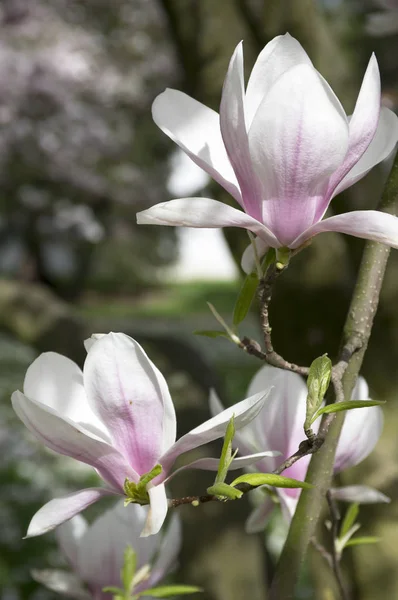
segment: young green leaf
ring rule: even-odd
[[[249,473],[236,478],[230,485],[234,487],[241,483],[245,483],[255,487],[264,485],[268,485],[273,487],[292,488],[300,488],[309,489],[313,487],[311,484],[301,481],[270,473],[271,474],[257,473]]]
[[[326,354],[315,359],[311,364],[307,381],[308,391],[306,409],[306,418],[304,428],[308,429],[312,423],[311,419],[321,405],[329,385],[332,371],[332,363]]]
[[[231,463],[233,459],[232,452],[232,443],[235,433],[234,419],[234,415],[232,415],[227,427],[223,445],[217,473],[214,484],[224,483]]]
[[[151,596],[155,598],[166,598],[172,596],[176,596],[202,592],[202,588],[196,586],[182,585],[169,585],[165,586],[161,586],[149,589],[146,590],[137,594],[137,597],[146,596]]]
[[[194,335],[198,335],[212,338],[223,337],[229,339],[229,338],[228,334],[224,331],[216,330],[196,330],[192,333],[194,333]]]
[[[218,497],[221,499],[226,499],[233,500],[241,498],[243,494],[241,491],[236,489],[230,485],[223,483],[219,483],[214,485],[207,488],[207,493]]]
[[[133,585],[133,581],[136,570],[137,561],[137,557],[136,553],[131,546],[128,545],[124,552],[124,561],[123,566],[121,570],[121,580],[123,584],[125,592],[128,594],[131,594]]]
[[[359,408],[363,408],[385,404],[385,401],[376,401],[370,400],[366,401],[358,400],[352,400],[350,401],[340,402],[328,405],[324,407],[319,409],[312,418],[310,424],[312,424],[317,418],[323,414],[326,414]]]
[[[124,597],[125,593],[123,589],[116,587],[112,586],[108,586],[101,589],[105,593],[111,593],[120,596]]]
[[[377,543],[381,541],[381,538],[374,536],[365,536],[361,537],[351,538],[345,545],[345,547],[360,545],[364,544],[373,544]]]
[[[253,272],[246,276],[241,288],[237,299],[235,304],[233,316],[233,325],[238,326],[245,318],[249,310],[257,289],[259,281],[257,273]]]
[[[341,538],[345,536],[352,527],[356,520],[359,513],[359,503],[352,503],[348,508],[345,514],[343,521],[341,525],[339,537]]]

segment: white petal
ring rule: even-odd
[[[382,410],[379,405],[367,408],[360,408],[347,411],[341,435],[338,443],[335,460],[334,471],[338,472],[356,465],[366,458],[372,451],[376,445],[381,435],[384,421]]]
[[[60,498],[53,499],[39,509],[33,517],[29,525],[26,538],[38,536],[54,529],[77,514],[81,512],[104,496],[109,495],[116,495],[113,491],[102,488],[87,488],[67,495]]]
[[[333,197],[354,184],[362,178],[375,166],[387,158],[391,153],[396,145],[398,138],[398,116],[386,107],[382,107],[376,132],[373,139],[364,153],[359,160],[345,176],[337,186],[333,193]]]
[[[230,407],[208,420],[179,439],[160,460],[160,462],[167,473],[178,456],[183,453],[219,438],[225,435],[226,428],[232,416],[234,415],[234,423],[236,431],[244,427],[254,419],[260,413],[268,394],[268,390],[265,390]]]
[[[255,268],[255,259],[253,245],[254,244],[250,243],[243,253],[241,261],[241,266],[244,272],[247,274],[251,273]],[[261,238],[257,237],[254,242],[256,246],[258,258],[261,260],[268,250],[270,246],[264,241]]]
[[[299,234],[313,223],[318,205],[327,189],[329,177],[343,161],[348,147],[348,125],[345,117],[316,71],[310,65],[302,64],[287,70],[276,82],[260,105],[249,131],[250,154],[257,173],[263,184],[263,220],[282,244],[288,246]]]
[[[249,148],[247,130],[245,122],[243,64],[243,53],[242,42],[236,48],[230,62],[227,74],[224,83],[220,108],[220,120],[221,132],[227,152],[240,186],[245,211],[256,219],[261,220],[261,187],[260,182],[253,168]]]
[[[275,457],[280,455],[280,452],[276,451],[266,451],[237,457],[230,463],[229,470],[238,470],[255,464],[265,457]],[[218,458],[207,457],[205,458],[198,459],[181,467],[175,471],[168,477],[167,482],[178,473],[184,470],[189,469],[216,471],[218,470],[220,459]]]
[[[269,229],[268,229],[261,223],[244,212],[222,203],[211,199],[203,198],[189,198],[185,199],[178,199],[163,203],[158,204],[144,211],[137,213],[137,224],[150,224],[204,228],[238,227],[247,229],[262,237],[271,247],[279,247],[281,245]]]
[[[264,500],[261,505],[254,509],[249,516],[245,524],[245,531],[249,534],[263,532],[272,513],[276,505],[275,504],[270,497],[264,496]]]
[[[106,586],[120,586],[120,572],[123,566],[125,549],[129,544],[137,554],[137,570],[145,564],[151,563],[161,541],[156,538],[143,539],[139,537],[147,517],[149,507],[144,507],[137,504],[130,504],[124,508],[123,502],[119,501],[114,507],[107,511],[94,521],[83,539],[79,549],[79,571],[82,578],[90,585],[90,589],[101,589]]]
[[[230,193],[241,204],[241,197],[238,183],[234,172],[227,155],[221,135],[219,117],[216,112],[179,91],[171,89],[167,89],[156,98],[152,107],[152,116],[158,127],[185,151],[188,156],[199,166],[203,169]]]
[[[30,366],[27,371],[24,382],[24,393],[29,397],[57,411],[61,416],[65,416],[79,424],[103,439],[109,442],[109,435],[104,424],[93,413],[88,403],[84,388],[82,371],[75,363],[66,357],[53,352],[48,352],[40,355]]]
[[[359,376],[354,387],[351,397],[354,400],[368,400],[369,398],[369,388],[367,383],[363,376]]]
[[[299,375],[273,367],[265,364],[256,374],[252,380],[248,390],[248,394],[258,393],[265,389],[271,387],[271,391],[259,416],[240,433],[239,437],[247,438],[250,443],[254,443],[255,447],[258,451],[268,448],[281,452],[280,458],[272,459],[265,459],[260,463],[262,472],[270,472],[296,451],[300,443],[304,438],[303,424],[305,419],[307,390],[305,382]],[[305,477],[310,457],[304,457],[284,473],[286,476],[301,479]],[[319,425],[314,423],[315,430]],[[240,445],[240,438],[237,443]]]
[[[86,350],[87,354],[88,353],[90,349],[91,349],[95,342],[102,338],[102,337],[107,334],[92,334],[89,339],[84,340],[84,346]]]
[[[174,408],[165,379],[137,342],[128,336],[120,333],[111,333],[100,338],[91,348],[87,356],[84,367],[84,375],[85,387],[90,404],[101,420],[106,422],[114,444],[123,454],[139,475],[149,472],[158,461],[159,457],[174,443],[176,432],[176,421]]]
[[[291,519],[292,519],[296,509],[299,498],[300,490],[299,490],[297,495],[298,496],[294,497],[288,494],[285,489],[280,488],[276,488],[277,492],[280,502],[282,513],[285,520],[290,523]]]
[[[245,109],[247,127],[250,128],[254,116],[261,102],[279,77],[290,68],[299,64],[305,64],[312,65],[311,61],[300,43],[294,38],[287,33],[283,35],[278,36],[268,43],[259,55],[250,75],[246,92]]]
[[[32,578],[37,582],[43,585],[53,592],[78,600],[91,600],[92,596],[84,588],[81,582],[74,574],[59,570],[52,569],[40,570],[35,569],[31,571]]]
[[[365,239],[371,240],[385,244],[394,248],[398,248],[398,217],[378,211],[372,210],[367,210],[363,211],[354,211],[334,216],[326,219],[310,227],[291,244],[291,248],[296,248],[300,246],[309,239],[320,233],[333,231]]]
[[[82,539],[87,530],[88,526],[87,521],[79,514],[63,524],[56,530],[56,535],[58,543],[63,553],[72,567],[76,570],[78,563],[78,549]]]
[[[366,504],[381,503],[390,503],[391,499],[379,491],[371,487],[363,485],[352,485],[338,488],[332,488],[331,491],[334,499],[341,501],[352,503]]]
[[[165,520],[168,509],[168,500],[167,498],[164,484],[158,484],[160,485],[149,487],[148,485],[148,492],[150,500],[150,506],[145,525],[141,533],[141,537],[146,537],[155,534],[159,532]]]
[[[59,415],[52,409],[26,397],[21,392],[17,391],[12,394],[12,405],[18,416],[36,438],[53,451],[76,459],[94,467],[105,481],[115,489],[123,491],[123,484],[126,477],[136,482],[138,477],[119,451],[88,432],[84,431],[79,425]]]

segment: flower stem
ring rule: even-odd
[[[323,501],[330,486],[336,449],[343,423],[345,412],[334,414],[324,443],[318,452],[312,456],[306,480],[314,485],[314,489],[302,491],[276,571],[270,593],[270,600],[293,600],[298,577],[310,543],[320,517]],[[361,340],[360,349],[352,354],[342,377],[342,387],[345,399],[350,398],[365,354],[379,300],[380,292],[390,249],[382,244],[374,242],[367,242],[363,255],[351,303],[343,331],[342,348]],[[396,214],[398,206],[398,156],[397,154],[378,209],[385,212]],[[325,422],[329,416],[325,416],[321,425]]]

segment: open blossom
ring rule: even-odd
[[[306,414],[307,387],[303,379],[297,374],[266,365],[259,370],[252,380],[248,392],[252,394],[266,388],[273,387],[258,418],[236,434],[236,441],[240,451],[249,452],[257,451],[270,445],[281,453],[278,457],[261,459],[255,466],[256,470],[269,473],[276,468],[290,456],[295,453],[304,437],[303,426]],[[335,458],[334,471],[336,473],[358,464],[370,454],[380,437],[383,425],[383,414],[379,406],[347,411]],[[356,502],[389,502],[388,498],[376,490],[365,486],[348,486],[333,490],[335,497],[342,500]],[[269,496],[264,496],[264,501],[249,517],[246,527],[248,532],[262,531],[275,504]],[[290,520],[294,513],[300,494],[299,489],[275,488],[285,519]],[[305,480],[310,458],[305,456],[283,472],[284,476]],[[368,400],[368,386],[363,378],[359,378],[352,395],[353,400]],[[212,413],[216,414],[224,409],[216,395],[212,393],[210,402]],[[312,426],[315,433],[319,429],[320,418]]]
[[[136,579],[132,592],[137,593],[157,585],[174,567],[181,547],[181,529],[178,515],[174,514],[164,536],[159,535],[140,539],[140,532],[146,520],[148,509],[139,505],[133,505],[128,512],[120,502],[89,525],[81,515],[77,515],[69,521],[58,528],[56,534],[59,545],[73,572],[61,570],[35,570],[31,573],[35,580],[57,593],[79,600],[111,600],[113,594],[103,592],[102,588],[112,586],[121,587],[121,572],[124,562],[124,553],[127,545],[133,549],[137,556]]]
[[[234,413],[237,430],[249,423],[262,408],[266,395],[264,391],[235,405],[197,427],[176,441],[176,419],[174,407],[165,379],[137,342],[125,334],[112,333],[95,336],[86,342],[88,352],[83,371],[73,362],[64,356],[51,352],[40,355],[27,370],[24,383],[24,393],[17,391],[12,394],[13,408],[28,429],[46,446],[57,453],[69,456],[94,467],[107,486],[84,489],[50,501],[35,514],[29,526],[27,537],[41,535],[71,518],[105,495],[120,495],[130,497],[126,488],[126,479],[130,488],[139,483],[141,477],[152,471],[159,464],[162,472],[146,484],[144,501],[151,503],[142,536],[158,533],[164,521],[169,507],[164,484],[170,479],[174,462],[181,454],[224,436],[227,424]],[[184,467],[218,470],[218,458],[198,459]],[[255,462],[261,455],[236,458],[231,467],[236,468]]]
[[[375,210],[355,211],[322,219],[333,197],[359,180],[373,167],[391,153],[398,139],[398,118],[388,108],[380,108],[380,77],[375,55],[370,59],[357,100],[353,115],[349,118],[329,85],[316,70],[301,45],[287,33],[271,41],[259,55],[245,91],[242,44],[238,45],[231,59],[224,83],[219,114],[181,92],[169,89],[156,98],[153,105],[153,117],[157,125],[187,153],[189,157],[229,192],[241,206],[242,211],[208,198],[183,198],[159,204],[137,215],[137,223],[211,228],[233,226],[250,230],[258,236],[258,253],[263,254],[268,247],[296,249],[320,232],[336,231],[398,247],[398,218]]]

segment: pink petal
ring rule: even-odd
[[[38,536],[52,530],[81,512],[104,496],[111,495],[115,495],[114,491],[101,488],[88,488],[75,492],[71,493],[63,497],[54,499],[46,504],[35,514],[30,523],[26,538]]]
[[[241,262],[241,266],[244,272],[247,274],[251,273],[255,268],[255,261],[253,245],[254,244],[250,243],[245,250],[242,256]],[[264,241],[261,238],[257,237],[254,242],[256,246],[258,258],[261,260],[268,250],[270,246]]]
[[[33,569],[31,572],[32,578],[37,582],[43,585],[49,590],[76,600],[92,600],[92,596],[84,587],[82,582],[72,573],[56,569],[49,569],[41,570]]]
[[[320,233],[334,231],[385,244],[394,248],[398,248],[398,217],[378,211],[372,210],[354,211],[331,217],[324,220],[314,225],[307,230],[295,240],[291,244],[290,248],[296,248],[300,246],[309,239]]]
[[[24,382],[24,393],[29,397],[55,410],[60,415],[68,418],[108,443],[110,439],[105,426],[92,411],[89,405],[84,388],[83,373],[76,363],[64,356],[53,352],[47,352],[40,355],[30,366],[27,371]]]
[[[245,531],[249,534],[263,532],[276,505],[270,497],[264,495],[264,499],[262,503],[251,512],[246,522],[245,527]]]
[[[56,531],[57,540],[62,552],[72,567],[76,570],[79,564],[78,555],[78,550],[82,539],[87,531],[88,527],[87,521],[79,514],[74,517],[60,526]]]
[[[233,460],[228,470],[238,470],[255,464],[265,457],[272,457],[279,456],[280,453],[276,451],[266,451],[238,457]],[[218,470],[220,459],[218,458],[207,457],[205,458],[198,459],[181,467],[175,471],[167,478],[166,483],[177,474],[186,469],[193,469],[214,471]]]
[[[390,503],[391,499],[379,491],[371,487],[362,485],[353,485],[349,486],[345,486],[338,488],[332,488],[331,493],[336,500],[352,503],[368,504],[381,503]]]
[[[348,124],[335,97],[315,70],[307,64],[301,64],[290,69],[280,76],[260,105],[249,131],[250,154],[257,173],[262,182],[263,196],[263,220],[282,244],[289,246],[296,237],[313,223],[318,205],[326,191],[329,177],[343,161],[348,147]]]
[[[268,43],[259,55],[253,68],[248,82],[246,94],[245,105],[246,122],[249,129],[256,112],[262,101],[280,76],[289,69],[299,64],[305,64],[312,65],[311,61],[300,43],[287,33],[283,35],[278,36]]]
[[[89,350],[84,367],[85,388],[92,407],[100,419],[106,423],[114,444],[127,459],[136,472],[140,475],[150,471],[157,462],[159,457],[174,443],[176,431],[176,423],[174,407],[164,377],[147,356],[139,344],[127,335],[111,333],[100,338]]]
[[[150,487],[148,485],[148,492],[150,500],[150,506],[145,525],[141,533],[141,537],[145,537],[157,534],[160,530],[166,518],[168,509],[168,500],[166,494],[164,483]]]
[[[243,203],[246,212],[256,219],[261,220],[261,187],[256,174],[253,169],[250,155],[247,132],[245,121],[244,94],[243,53],[242,42],[236,48],[230,62],[227,74],[224,83],[220,108],[220,120],[221,132],[228,155],[238,180],[242,195]]]
[[[342,431],[337,448],[334,469],[336,473],[356,465],[361,462],[372,452],[378,441],[382,432],[384,419],[382,410],[378,405],[372,407],[355,409],[347,411]]]
[[[205,198],[189,198],[185,199],[178,199],[163,203],[158,204],[144,211],[137,213],[137,224],[148,224],[195,227],[196,228],[208,228],[237,227],[247,229],[254,232],[268,243],[271,247],[279,247],[281,245],[269,229],[267,229],[264,225],[247,214],[239,210],[217,201]]]
[[[121,586],[120,573],[123,566],[125,549],[129,544],[137,554],[137,570],[146,564],[151,562],[159,546],[160,540],[152,539],[146,540],[138,537],[148,515],[148,508],[135,504],[130,504],[124,508],[122,500],[108,510],[92,523],[79,548],[79,572],[82,578],[88,583],[91,590],[96,590],[99,594],[104,586]]]
[[[166,474],[169,472],[172,465],[178,456],[183,453],[219,438],[225,435],[226,428],[233,414],[235,416],[234,423],[237,430],[246,426],[258,415],[264,404],[267,394],[267,390],[262,392],[244,400],[228,408],[194,429],[179,439],[160,460]]]
[[[227,155],[221,135],[219,117],[216,112],[179,91],[171,89],[167,89],[156,98],[152,106],[152,115],[155,122],[191,159],[229,192],[242,205],[241,195],[236,177]]]
[[[80,426],[68,419],[62,417],[52,409],[24,396],[21,392],[17,391],[12,394],[12,405],[18,416],[29,430],[46,446],[57,453],[69,456],[94,467],[102,478],[115,489],[123,491],[123,484],[126,477],[137,482],[138,476],[116,449],[85,431]]]
[[[177,560],[182,544],[182,533],[181,520],[178,514],[174,513],[171,518],[161,544],[156,562],[154,564],[146,587],[149,588],[158,584],[176,565]]]
[[[377,61],[373,54],[367,68],[357,100],[356,105],[349,124],[349,142],[347,154],[343,162],[335,172],[330,179],[328,190],[324,200],[319,206],[315,219],[320,220],[324,214],[335,189],[342,180],[360,159],[370,144],[375,135],[378,124],[380,111],[380,76]]]
[[[391,153],[396,145],[398,138],[398,119],[395,113],[385,107],[382,107],[376,132],[371,142],[366,150],[359,160],[338,184],[333,193],[333,197],[354,184],[362,178],[375,166],[387,158]]]

